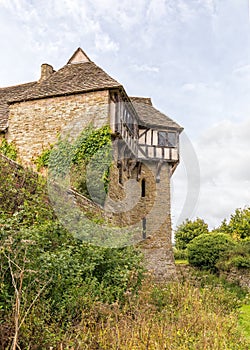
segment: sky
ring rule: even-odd
[[[130,96],[140,96],[151,97],[155,107],[179,123],[184,129],[181,138],[181,161],[172,179],[172,217],[174,228],[187,218],[194,219],[201,216],[208,224],[210,228],[217,227],[224,218],[229,218],[236,208],[243,208],[250,205],[250,37],[249,0],[128,0],[124,1],[98,0],[52,0],[48,1],[30,0],[0,0],[0,87],[9,86],[39,79],[41,63],[49,63],[57,70],[66,63],[76,49],[80,46],[94,62],[122,84]]]

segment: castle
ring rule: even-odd
[[[41,64],[41,75],[38,81],[0,89],[0,136],[15,144],[20,162],[25,166],[31,166],[43,150],[56,143],[59,134],[63,132],[77,132],[92,123],[96,129],[109,124],[111,131],[113,146],[116,150],[114,158],[115,165],[110,173],[109,196],[113,201],[125,203],[123,209],[112,214],[115,223],[122,227],[136,224],[140,227],[142,240],[139,244],[145,255],[147,267],[160,279],[164,279],[174,274],[175,269],[171,242],[170,179],[179,162],[179,135],[183,129],[175,122],[160,112],[153,106],[150,98],[129,97],[122,85],[111,77],[93,62],[89,58],[82,49],[78,48],[69,60],[67,64],[56,72],[50,64]],[[124,202],[127,181],[133,179],[140,190],[140,196],[132,207],[129,199]],[[105,211],[112,210],[107,200]]]

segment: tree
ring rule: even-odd
[[[233,237],[238,237],[241,239],[249,238],[250,236],[250,208],[245,208],[247,209],[236,209],[234,214],[231,215],[230,220],[228,226],[228,233]]]
[[[187,219],[185,222],[178,226],[176,231],[175,232],[175,239],[176,247],[178,250],[182,250],[186,249],[188,244],[196,237],[202,234],[207,234],[209,233],[208,226],[202,219],[198,218],[196,220],[192,221]]]

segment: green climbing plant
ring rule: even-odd
[[[35,163],[37,166],[37,171],[39,171],[43,168],[47,168],[49,164],[49,161],[50,157],[53,147],[51,144],[49,149],[44,149],[42,153],[35,159]]]
[[[17,150],[15,146],[12,142],[8,143],[8,142],[4,137],[1,141],[0,146],[0,153],[1,153],[5,156],[13,160],[16,160],[17,158]]]
[[[110,127],[107,125],[97,129],[90,123],[81,133],[73,144],[66,138],[60,137],[55,145],[44,150],[35,161],[37,165],[37,170],[39,171],[43,168],[49,168],[49,172],[51,177],[56,180],[65,178],[66,175],[70,175],[70,180],[71,186],[84,195],[92,199],[100,204],[104,202],[106,193],[108,192],[109,180],[109,173],[112,160],[111,149],[111,134]],[[91,196],[88,189],[88,181],[91,179]]]
[[[73,187],[83,194],[89,197],[100,204],[103,204],[105,199],[105,194],[107,193],[109,184],[109,173],[112,160],[111,149],[111,134],[109,126],[104,126],[98,129],[94,129],[93,125],[89,125],[79,136],[76,141],[75,144],[72,157],[71,178],[71,182]],[[88,180],[91,180],[91,197],[88,188]]]

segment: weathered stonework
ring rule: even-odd
[[[122,201],[125,204],[120,213],[113,213],[112,217],[115,224],[121,227],[132,226],[137,226],[142,241],[138,245],[143,252],[145,257],[145,262],[146,266],[158,280],[174,279],[176,274],[171,239],[171,230],[170,197],[170,166],[166,163],[162,166],[161,173],[160,182],[156,183],[156,165],[152,162],[144,162],[141,167],[140,176],[138,183],[139,196],[135,193],[125,201],[123,200],[126,198],[124,186],[128,180],[136,180],[138,176],[138,169],[134,168],[130,173],[128,168],[122,171],[122,186],[119,182],[119,170],[113,166],[111,176],[112,180],[109,187],[109,197],[118,202]],[[145,196],[142,197],[142,181],[145,181]],[[135,197],[139,199],[134,206],[130,201]],[[111,210],[106,202],[105,209],[107,213]]]
[[[233,268],[228,271],[221,272],[220,275],[222,277],[226,278],[229,282],[234,283],[238,283],[241,287],[250,289],[250,270],[247,268],[243,269],[239,269]]]
[[[43,150],[56,143],[60,134],[67,136],[74,137],[78,135],[89,123],[93,123],[94,127],[98,128],[109,123],[109,92],[106,90],[80,94],[42,99],[17,103],[10,105],[9,118],[9,125],[7,135],[6,135],[8,142],[13,142],[18,150],[18,154],[22,164],[30,166],[35,159],[40,155]]]

